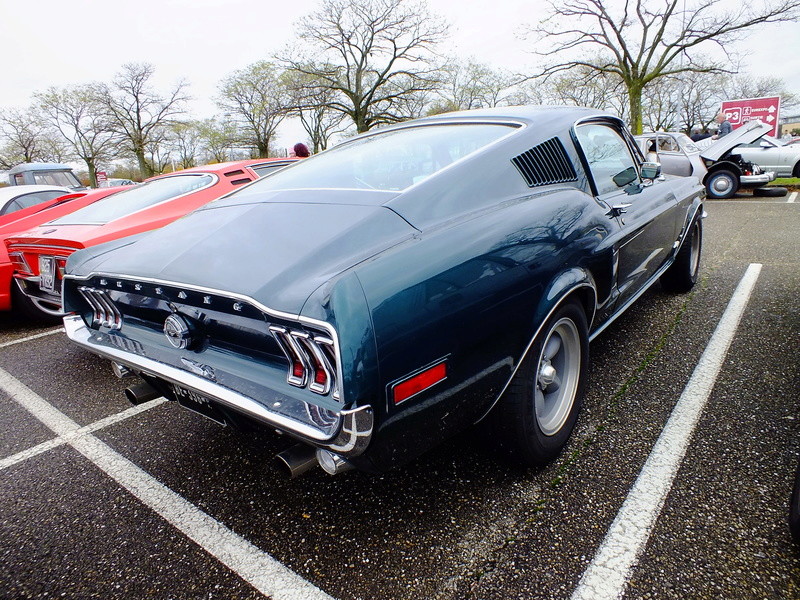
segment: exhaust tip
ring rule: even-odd
[[[136,406],[157,398],[162,395],[154,388],[147,383],[143,382],[126,388],[124,392],[128,400]]]
[[[112,371],[114,375],[121,379],[132,377],[136,374],[126,366],[116,362],[112,362]]]
[[[352,464],[339,455],[324,449],[316,449],[316,458],[323,470],[330,475],[335,475],[339,473],[344,472],[353,468]]]
[[[315,449],[302,443],[299,443],[277,454],[275,458],[280,466],[287,470],[292,479],[317,466],[318,462],[315,453]]]

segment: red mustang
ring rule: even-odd
[[[35,205],[26,207],[0,217],[0,240],[45,223],[81,208],[123,189],[121,186],[94,190],[69,193],[66,189],[58,196]],[[0,243],[0,311],[6,311],[18,307],[23,313],[30,303],[21,291],[18,285],[12,283],[12,276],[14,268],[4,244]]]
[[[217,164],[183,170],[149,179],[140,185],[126,188],[122,191],[46,223],[32,230],[6,237],[5,242],[13,266],[16,283],[27,302],[19,302],[20,311],[31,317],[43,320],[61,318],[61,278],[68,256],[77,250],[159,228],[183,216],[197,208],[259,177],[288,165],[297,159],[258,159]]]

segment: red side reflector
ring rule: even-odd
[[[446,363],[440,363],[394,386],[393,391],[393,398],[394,404],[398,404],[411,397],[430,387],[446,378]]]

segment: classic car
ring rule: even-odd
[[[10,185],[51,185],[67,187],[72,191],[79,191],[87,189],[79,180],[69,165],[58,163],[24,163],[9,169],[8,174],[8,181]]]
[[[198,207],[271,171],[280,169],[297,159],[255,159],[196,167],[148,179],[143,185],[129,186],[113,196],[71,212],[36,228],[5,239],[8,252],[14,263],[16,284],[28,300],[27,308],[42,320],[61,317],[61,300],[60,295],[61,275],[68,256],[76,250],[157,228],[173,221]]]
[[[363,134],[230,194],[155,232],[72,254],[62,283],[66,333],[77,345],[111,360],[117,375],[141,377],[125,394],[136,404],[161,395],[221,423],[279,430],[300,441],[280,454],[294,474],[318,464],[331,474],[353,467],[378,472],[411,459],[461,429],[488,418],[503,451],[512,460],[529,466],[549,461],[563,449],[577,420],[586,382],[589,343],[657,280],[668,290],[685,291],[695,285],[700,261],[704,192],[697,179],[660,175],[658,164],[645,163],[621,119],[592,109],[568,107],[515,107],[443,114]]]
[[[777,177],[800,177],[800,145],[787,143],[764,134],[758,141],[742,145],[737,150],[744,160],[756,162],[766,169],[774,171]]]
[[[709,138],[696,143],[683,133],[675,132],[650,132],[635,136],[637,142],[646,159],[661,164],[663,173],[684,176],[694,176],[704,183],[708,197],[719,199],[730,198],[741,188],[753,188],[765,185],[776,178],[774,172],[767,171],[760,165],[744,159],[740,153],[741,145],[756,140],[772,128],[758,121],[753,121],[716,141]]]
[[[46,192],[52,198],[31,206],[14,211],[0,218],[0,311],[13,310],[30,319],[47,322],[56,322],[52,317],[41,318],[41,313],[34,304],[22,291],[17,282],[13,278],[14,266],[3,241],[8,237],[37,226],[72,212],[119,191],[122,188],[108,188],[75,192],[69,191],[65,192],[66,188],[58,188],[57,196],[52,197],[53,192]],[[0,195],[7,190],[17,190],[42,186],[16,186],[0,189]]]

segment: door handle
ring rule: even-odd
[[[630,203],[620,203],[611,206],[611,210],[607,214],[611,217],[618,217],[626,213],[628,208],[633,205]]]

